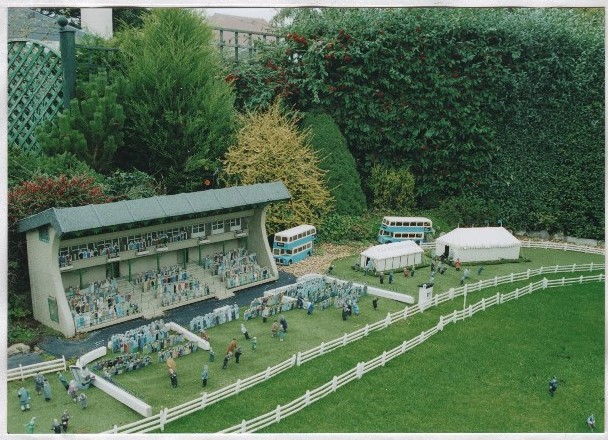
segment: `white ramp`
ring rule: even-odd
[[[150,417],[152,414],[152,409],[150,405],[139,399],[103,378],[96,376],[95,380],[92,381],[91,384],[140,414],[145,417]]]
[[[368,295],[371,295],[385,298],[394,300],[408,304],[413,304],[416,302],[415,298],[409,295],[395,292],[391,291],[368,286],[367,291]]]
[[[179,325],[173,322],[166,323],[170,330],[175,332],[180,333],[187,339],[190,341],[197,343],[198,347],[201,349],[208,351],[210,350],[210,346],[209,342],[203,339],[190,331]]]

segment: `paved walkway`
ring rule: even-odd
[[[162,317],[165,322],[173,321],[187,328],[193,318],[210,312],[214,309],[225,305],[237,303],[240,307],[251,304],[252,299],[263,296],[265,291],[295,283],[297,279],[291,274],[279,271],[279,277],[276,281],[235,292],[235,296],[222,300],[208,299],[192,304],[166,311]],[[106,346],[107,342],[113,334],[122,333],[146,324],[160,318],[148,319],[141,318],[122,323],[83,335],[79,334],[80,339],[66,339],[58,337],[47,337],[38,345],[42,350],[56,357],[76,358],[99,346]],[[12,357],[8,357],[8,368],[16,367],[20,364],[27,365],[40,362],[39,357],[22,357],[18,360],[13,361]]]

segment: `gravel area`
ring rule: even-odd
[[[369,245],[342,245],[326,243],[316,245],[312,256],[302,261],[290,266],[281,266],[280,270],[292,274],[296,277],[311,273],[324,274],[335,259],[358,254],[363,250],[369,247]]]

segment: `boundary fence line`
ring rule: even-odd
[[[546,278],[506,294],[497,293],[474,304],[446,315],[441,315],[437,325],[427,330],[422,331],[420,335],[408,340],[388,351],[384,351],[381,355],[366,362],[360,362],[353,368],[338,376],[334,376],[332,380],[312,390],[307,390],[305,394],[285,405],[278,405],[275,410],[249,420],[243,420],[240,424],[227,428],[219,433],[252,433],[276,423],[290,415],[294,414],[356,379],[361,379],[363,375],[379,367],[383,367],[386,363],[417,346],[444,329],[445,325],[470,318],[477,312],[486,310],[487,308],[513,300],[536,291],[554,287],[605,280],[604,273],[593,276],[568,278],[550,280]]]
[[[159,429],[163,432],[165,424],[205,408],[220,401],[237,394],[277,375],[295,366],[299,366],[324,354],[366,337],[371,332],[385,328],[394,323],[450,300],[477,291],[502,284],[525,280],[531,277],[546,274],[565,273],[600,270],[604,269],[604,265],[595,263],[542,267],[538,269],[529,269],[524,272],[497,277],[483,281],[458,287],[437,295],[429,302],[406,307],[402,310],[393,313],[389,312],[385,318],[362,328],[351,333],[346,333],[342,336],[328,342],[323,342],[318,346],[305,351],[294,354],[289,358],[273,367],[269,367],[264,371],[236,382],[216,391],[205,393],[202,396],[174,407],[161,409],[159,413],[148,418],[125,425],[119,427],[115,425],[113,429],[102,433],[145,433]],[[150,419],[158,420],[156,424],[150,423]],[[575,280],[585,279],[582,275]],[[562,278],[559,282],[565,282],[565,278]]]
[[[67,371],[67,365],[64,355],[60,359],[56,359],[25,366],[19,363],[19,367],[7,370],[7,382],[20,379],[22,381],[29,377],[33,377],[39,372],[43,374],[46,373],[50,373],[58,371]]]

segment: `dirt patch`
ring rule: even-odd
[[[288,266],[280,266],[280,269],[285,272],[290,273],[297,277],[307,274],[314,273],[322,274],[326,273],[331,264],[335,259],[358,254],[363,250],[370,246],[365,244],[357,245],[345,245],[326,243],[322,243],[316,246],[312,256],[298,263]]]

